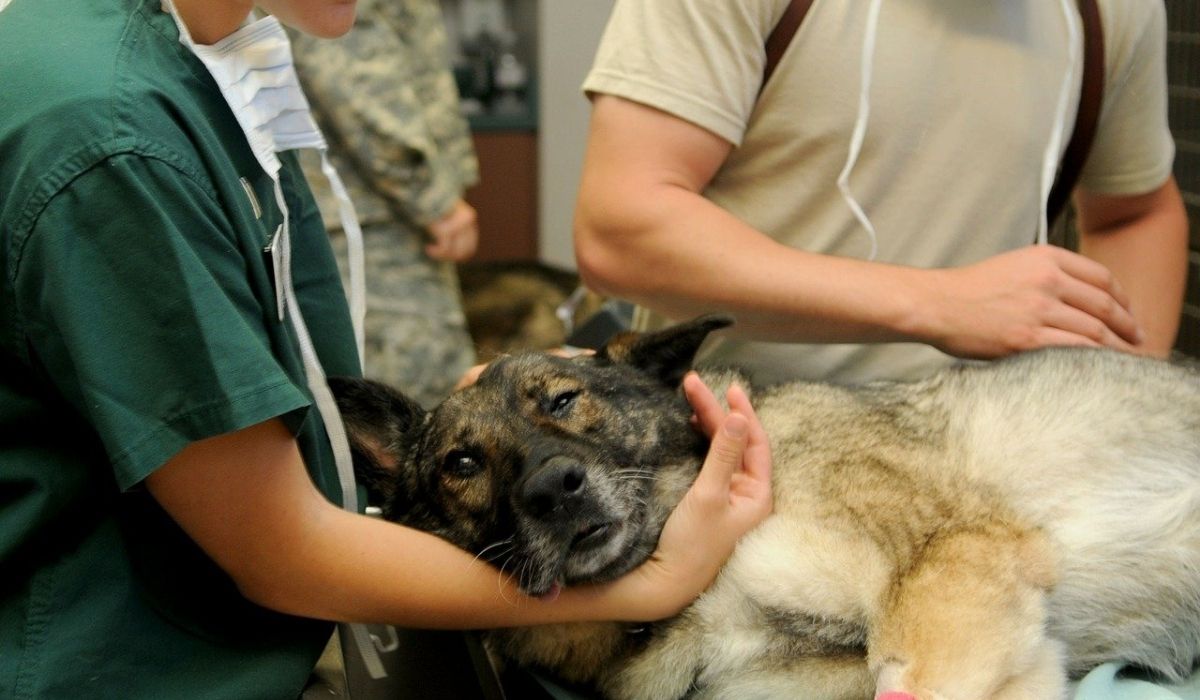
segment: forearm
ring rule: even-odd
[[[1108,267],[1131,299],[1131,307],[1145,334],[1145,339],[1138,347],[1139,352],[1164,357],[1170,353],[1178,331],[1186,281],[1188,247],[1186,214],[1175,183],[1171,180],[1156,192],[1146,195],[1148,203],[1129,216],[1081,216],[1080,252]],[[1085,207],[1095,204],[1096,198],[1085,194],[1077,201]]]
[[[524,596],[509,577],[492,566],[434,536],[405,527],[352,514],[330,506],[309,520],[298,535],[285,538],[254,567],[264,574],[257,584],[243,585],[245,595],[270,608],[297,615],[342,621],[381,622],[420,628],[486,628],[571,621],[662,617],[673,612],[676,606],[637,598],[635,581],[622,580],[611,584],[568,587],[553,601]]]
[[[706,312],[727,311],[738,319],[732,332],[747,338],[800,342],[869,342],[909,339],[921,331],[915,314],[925,308],[915,297],[921,290],[919,270],[809,253],[780,244],[701,196],[733,146],[712,132],[661,111],[614,96],[595,95],[575,224],[576,253],[582,278],[598,292],[629,298],[678,319]]]
[[[805,252],[776,242],[694,192],[671,184],[644,182],[614,190],[614,180],[591,186],[585,175],[576,222],[576,244],[581,273],[588,284],[599,292],[629,298],[674,318],[684,318],[707,312],[726,311],[739,320],[733,331],[742,337],[785,342],[877,342],[916,339],[920,332],[918,297],[925,291],[920,270]]]
[[[279,419],[192,444],[146,479],[150,492],[185,531],[231,578],[247,598],[270,609],[302,616],[345,621],[387,622],[407,626],[446,628],[473,628],[594,620],[652,620],[676,613],[707,585],[747,524],[735,520],[745,509],[729,511],[716,506],[704,526],[717,528],[717,532],[698,531],[710,547],[690,556],[700,563],[681,567],[679,561],[654,557],[626,576],[612,583],[569,587],[554,600],[533,599],[520,593],[509,577],[441,539],[416,530],[340,510],[324,498],[313,485],[292,436]],[[731,526],[720,517],[735,517]]]

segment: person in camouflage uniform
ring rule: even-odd
[[[472,256],[478,237],[474,210],[462,198],[464,190],[478,181],[478,168],[467,123],[459,110],[459,97],[450,67],[445,31],[438,0],[362,0],[353,30],[339,40],[326,40],[298,34],[291,35],[296,66],[313,111],[328,141],[331,160],[344,180],[359,217],[365,243],[367,298],[365,375],[393,385],[427,406],[444,397],[476,359],[463,314],[454,263]],[[345,244],[333,196],[319,172],[319,158],[301,157],[345,273]]]

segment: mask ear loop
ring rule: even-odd
[[[336,402],[329,388],[295,293],[291,271],[290,216],[277,175],[274,184],[275,197],[283,218],[277,245],[280,249],[278,270],[276,277],[300,348],[309,388],[313,395],[315,406],[325,426],[333,454],[342,496],[342,507],[349,512],[358,512],[358,498],[348,438]],[[363,623],[343,623],[356,647],[370,677],[374,679],[386,678],[388,674],[368,628]],[[361,259],[361,245],[359,245],[360,263]]]
[[[1044,245],[1048,243],[1048,200],[1062,155],[1064,136],[1069,100],[1075,86],[1077,69],[1082,51],[1080,31],[1075,22],[1075,12],[1068,0],[1060,0],[1060,7],[1068,35],[1068,67],[1060,88],[1055,118],[1043,158],[1040,188],[1040,212],[1037,231],[1037,243]]]
[[[860,153],[865,136],[870,110],[870,91],[873,57],[875,51],[878,21],[882,0],[872,0],[869,10],[861,54],[860,85],[857,116],[851,138],[847,159],[837,181],[837,186],[849,208],[868,235],[871,245],[868,260],[875,260],[878,251],[877,236],[872,223],[854,196],[849,186],[849,177]]]
[[[365,269],[363,236],[354,205],[342,180],[330,162],[325,149],[320,149],[322,171],[329,183],[338,203],[338,212],[341,225],[347,241],[347,253],[350,283],[349,304],[359,358],[364,367],[366,362],[365,351],[365,332],[364,328],[366,308]]]

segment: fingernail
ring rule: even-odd
[[[742,438],[747,434],[748,430],[747,422],[743,419],[740,420],[732,419],[732,415],[738,415],[732,413],[731,419],[726,421],[724,430],[728,436],[735,438]]]

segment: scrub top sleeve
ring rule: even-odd
[[[257,231],[237,233],[208,189],[163,160],[135,155],[116,155],[86,171],[49,202],[25,241],[15,279],[17,311],[33,363],[76,412],[93,426],[123,490],[133,486],[191,442],[239,429],[307,407],[309,400],[276,358],[287,338],[268,301],[275,299]]]

